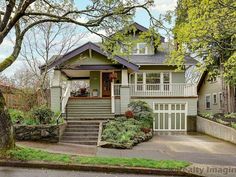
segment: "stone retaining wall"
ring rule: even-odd
[[[210,120],[208,120],[204,118],[197,116],[197,131],[200,132],[210,135],[223,140],[228,141],[232,143],[236,144],[236,131],[235,129],[221,124]]]
[[[54,125],[14,125],[14,130],[16,138],[16,140],[21,141],[43,141],[48,142],[55,143],[59,142],[60,138],[62,135],[66,126],[65,122],[64,124]]]

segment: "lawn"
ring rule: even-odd
[[[147,168],[164,169],[181,169],[190,165],[190,163],[184,161],[168,160],[158,160],[160,161],[138,158],[124,158],[102,157],[88,157],[71,155],[65,154],[61,154],[51,153],[44,151],[36,149],[23,147],[19,147],[15,149],[8,152],[8,155],[4,157],[4,159],[12,160],[31,161],[39,161],[50,162],[68,164],[75,164],[80,165],[78,164],[97,165],[103,165],[133,167],[143,167]],[[3,159],[3,157],[2,158],[0,154],[0,158]]]

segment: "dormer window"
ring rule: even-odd
[[[133,47],[132,54],[137,55],[143,55],[148,54],[148,48],[146,43],[138,43]],[[127,50],[126,47],[122,46],[120,50],[121,54],[122,53],[128,52],[128,48]]]
[[[137,44],[133,49],[133,54],[143,55],[148,53],[148,48],[146,43],[137,43]]]

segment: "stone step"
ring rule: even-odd
[[[72,140],[61,140],[62,143],[76,144],[87,145],[97,145],[97,141],[91,140],[84,141]]]
[[[77,121],[97,121],[101,122],[102,121],[103,122],[108,120],[112,120],[115,118],[113,117],[104,117],[106,118],[102,117],[104,118],[100,117],[69,117],[71,118],[67,118],[67,122],[71,122],[72,120],[72,122]],[[76,124],[78,124],[77,122]]]
[[[71,109],[67,109],[67,112],[80,113],[107,113],[111,114],[111,109],[94,109],[88,108],[90,109],[85,109],[77,108],[73,109],[69,108]]]
[[[62,142],[64,140],[79,140],[77,141],[83,140],[81,141],[92,140],[97,141],[98,139],[98,135],[83,136],[64,136],[63,134],[62,138]]]
[[[100,121],[95,121],[97,120],[93,121],[89,120],[88,121],[84,120],[85,121],[77,120],[69,120],[68,122],[67,120],[67,125],[68,127],[71,126],[75,125],[76,126],[88,125],[93,126],[99,126]]]
[[[111,101],[111,99],[76,99],[78,100],[73,99],[69,99],[68,102],[69,103],[99,103],[97,102],[104,103],[110,103]]]
[[[89,137],[98,136],[98,132],[65,132],[63,135],[63,137],[79,137],[84,136]]]
[[[95,127],[90,128],[92,127],[83,127],[75,128],[67,127],[65,131],[66,132],[99,132],[99,127],[93,128]]]
[[[66,128],[95,128],[99,127],[99,123],[93,124],[86,123],[72,124],[73,123],[70,124],[69,125],[67,120],[67,124]]]

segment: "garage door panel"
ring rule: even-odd
[[[186,108],[186,104],[178,103],[177,104],[171,103],[170,104],[164,103],[154,103],[153,106],[154,111],[155,115],[154,126],[154,130],[161,131],[186,131],[186,121],[187,117]]]

